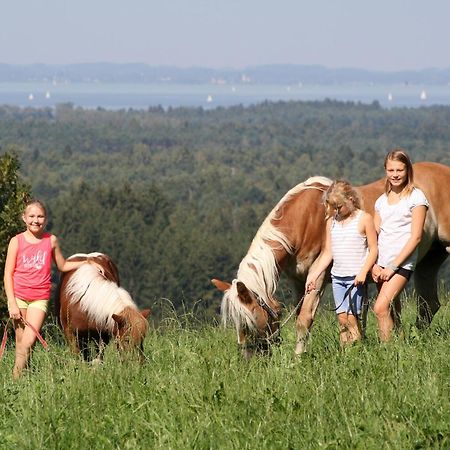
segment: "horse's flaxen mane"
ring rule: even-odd
[[[68,259],[67,257],[68,260],[78,257],[84,258],[91,257],[106,256],[102,253],[98,252],[95,252],[87,254],[85,253],[79,253],[71,255]]]
[[[267,304],[269,299],[273,297],[278,284],[279,272],[275,258],[274,250],[281,248],[285,249],[288,253],[292,253],[292,245],[286,235],[276,227],[273,222],[282,220],[282,207],[294,196],[305,190],[314,189],[325,191],[333,182],[328,178],[316,176],[308,179],[289,190],[272,210],[259,228],[246,255],[241,262],[237,274],[237,279],[245,284],[259,299]],[[236,326],[245,325],[254,330],[254,322],[252,316],[239,300],[235,280],[229,290],[225,292],[222,302],[222,316],[225,323],[231,318]]]
[[[105,328],[112,332],[114,327],[113,314],[120,314],[127,306],[137,310],[137,307],[130,295],[126,290],[120,287],[115,283],[104,278],[92,264],[83,264],[73,273],[67,284],[66,289],[67,294],[71,297],[70,302],[75,303],[79,302],[81,310],[85,312],[90,320],[96,323],[105,324]],[[70,257],[80,256],[80,254]]]

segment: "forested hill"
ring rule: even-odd
[[[167,298],[177,307],[193,305],[197,299],[204,299],[198,305],[214,309],[219,299],[209,281],[213,276],[231,280],[254,234],[266,215],[288,189],[312,175],[347,178],[355,184],[369,182],[383,175],[383,159],[386,151],[398,145],[406,148],[415,161],[428,160],[450,165],[450,107],[384,110],[376,103],[368,105],[327,101],[313,102],[265,103],[245,108],[241,106],[211,110],[181,108],[165,110],[158,107],[143,111],[85,110],[62,104],[54,110],[0,107],[0,151],[14,151],[21,161],[23,178],[32,186],[33,192],[50,205],[53,232],[61,237],[64,254],[98,250],[108,253],[118,261],[123,283],[142,306],[159,303],[161,298]]]
[[[194,84],[216,83],[225,84],[296,84],[301,83],[318,85],[330,85],[354,83],[369,84],[369,83],[386,84],[448,85],[450,73],[450,68],[431,68],[420,70],[394,71],[393,72],[377,71],[353,68],[330,68],[319,65],[308,65],[280,64],[253,66],[242,68],[220,68],[194,67],[184,68],[169,66],[151,66],[140,63],[131,64],[103,63],[94,63],[59,65],[33,64],[23,65],[13,65],[0,63],[0,82],[46,82],[65,83],[78,82],[95,84],[100,83],[121,83]]]

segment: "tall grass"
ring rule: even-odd
[[[282,329],[283,341],[270,357],[243,360],[238,352],[234,331],[211,325],[191,326],[186,318],[172,317],[150,333],[146,341],[146,362],[142,365],[130,360],[121,361],[113,347],[108,348],[103,366],[93,367],[83,363],[68,352],[53,324],[46,326],[51,348],[48,353],[37,345],[32,366],[25,376],[14,383],[10,376],[14,349],[10,346],[0,366],[2,397],[0,404],[0,448],[39,449],[141,449],[162,448],[167,449],[354,448],[450,448],[450,310],[448,297],[428,330],[420,333],[414,328],[415,310],[412,302],[408,302],[404,312],[404,335],[383,346],[377,342],[374,316],[370,316],[367,342],[344,350],[339,350],[336,320],[332,313],[319,311],[308,352],[299,358],[293,355],[295,336],[293,322]]]

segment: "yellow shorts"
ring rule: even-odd
[[[30,301],[17,298],[16,297],[17,306],[21,309],[36,308],[41,310],[47,313],[49,301],[48,299],[34,300]]]

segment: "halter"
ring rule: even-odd
[[[258,297],[257,296],[257,301],[258,305],[264,309],[275,321],[278,321],[279,317],[279,314],[265,302],[261,299]]]

